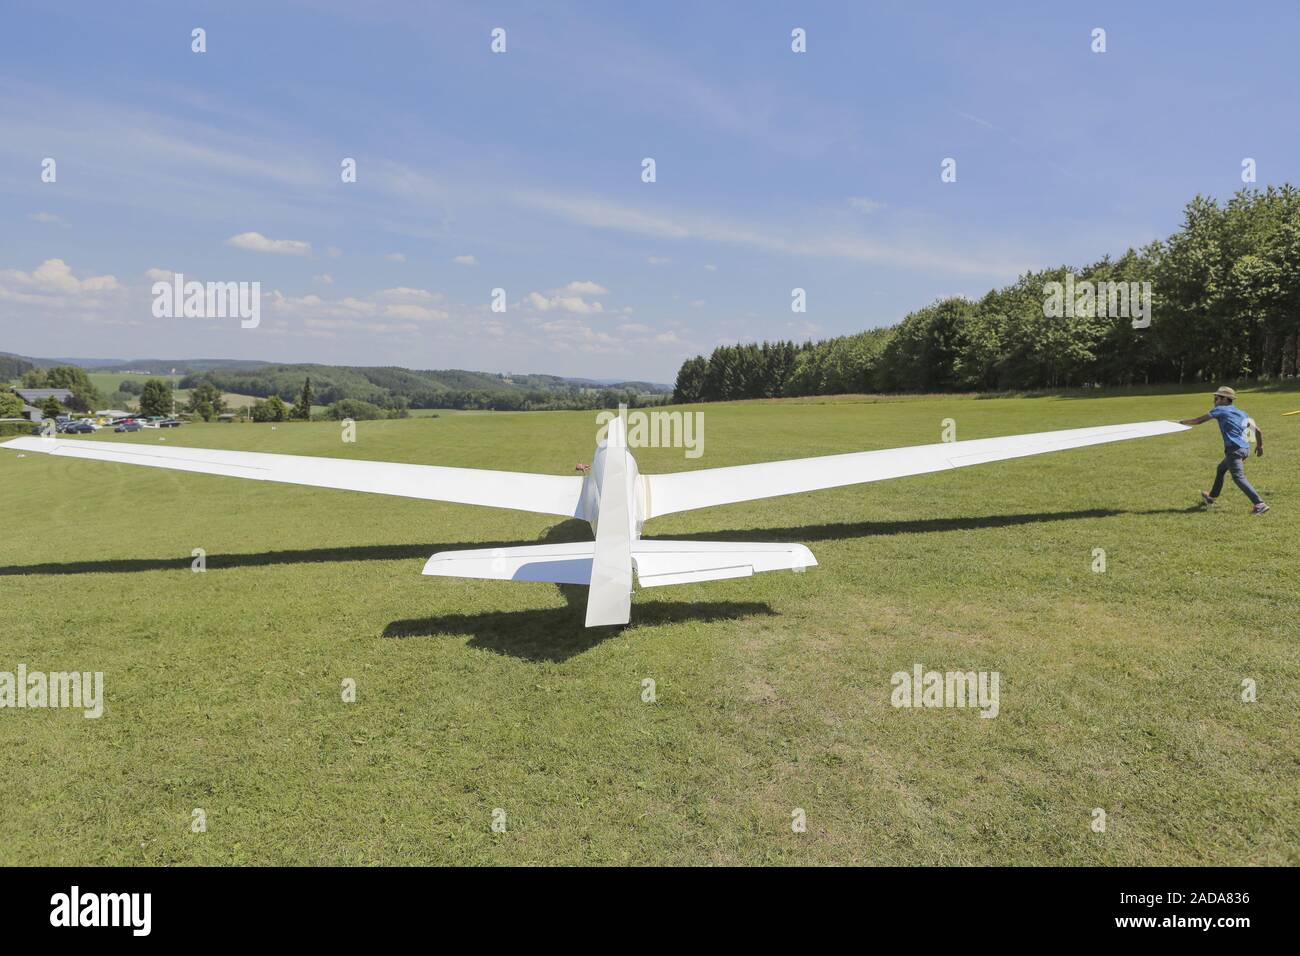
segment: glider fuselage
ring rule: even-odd
[[[604,439],[598,439],[590,470],[583,487],[581,509],[581,517],[586,519],[599,540],[599,525],[603,505],[606,515],[615,509],[620,517],[615,520],[626,521],[628,540],[638,540],[647,516],[646,484],[641,478],[636,461],[626,445],[626,432],[621,420],[616,418],[608,423]]]

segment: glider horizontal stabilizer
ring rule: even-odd
[[[818,563],[806,545],[777,543],[672,541],[641,539],[633,542],[630,556],[642,588],[748,576],[765,571],[802,570]],[[423,569],[424,575],[589,585],[596,542],[568,543],[439,552],[430,558]]]
[[[589,585],[595,542],[570,543],[438,552],[429,558],[423,570],[424,575]]]
[[[651,587],[749,576],[756,573],[779,570],[803,570],[818,563],[812,553],[805,545],[775,543],[642,540],[633,543],[632,556],[641,587]]]

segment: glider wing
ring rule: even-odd
[[[21,437],[0,445],[15,450],[200,473],[438,501],[495,507],[571,517],[579,515],[584,478],[351,459],[341,459],[114,442],[68,440],[42,437]]]
[[[701,508],[914,475],[1092,445],[1183,431],[1188,427],[1164,420],[944,443],[646,476],[647,518]]]

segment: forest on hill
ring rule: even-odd
[[[410,408],[484,409],[507,410],[596,409],[616,406],[621,402],[633,407],[664,403],[670,398],[666,388],[643,382],[599,384],[539,374],[506,375],[458,370],[421,371],[395,367],[355,367],[307,364],[276,365],[265,364],[244,368],[214,368],[183,377],[179,387],[189,389],[207,381],[222,391],[264,397],[277,395],[286,402],[296,400],[306,378],[310,377],[316,402],[327,405],[344,400],[360,401],[392,411]]]

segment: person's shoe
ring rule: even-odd
[[[1201,490],[1200,496],[1204,505],[1209,506],[1214,504],[1216,499],[1205,492]]]
[[[1270,510],[1269,506],[1263,502],[1261,502],[1253,507],[1251,513],[1253,515],[1262,515]]]

